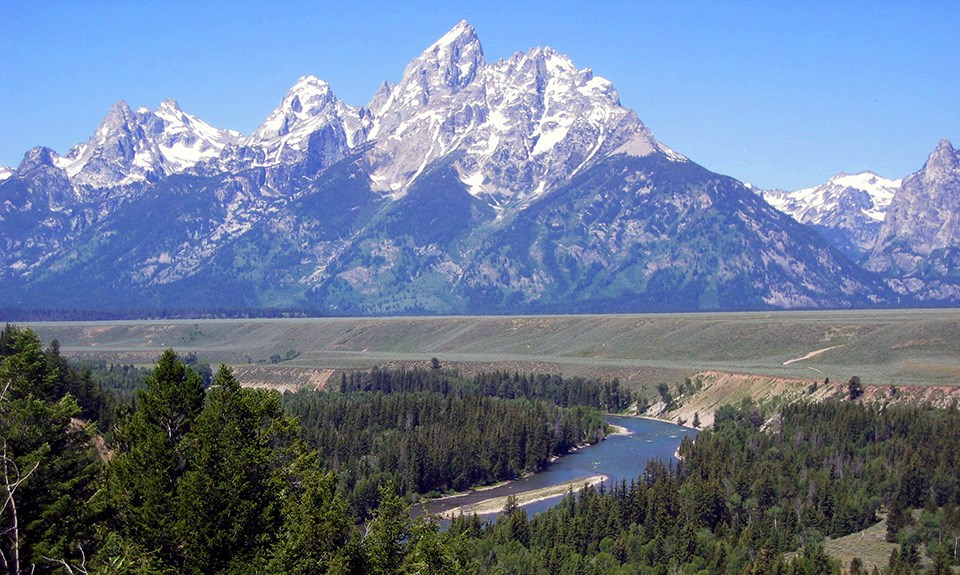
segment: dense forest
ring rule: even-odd
[[[372,370],[344,374],[332,393],[301,392],[283,396],[282,402],[288,413],[296,417],[306,444],[317,453],[323,467],[338,471],[339,486],[356,517],[367,517],[376,505],[380,487],[390,484],[398,493],[431,495],[516,478],[544,467],[552,456],[565,454],[573,447],[603,440],[607,429],[601,409],[623,409],[629,405],[629,392],[620,392],[618,383],[603,384],[578,378],[566,379],[556,376],[528,376],[503,372],[483,374],[470,378],[439,370]]]
[[[960,414],[956,409],[884,408],[850,401],[788,406],[766,422],[749,401],[719,410],[715,427],[680,446],[681,462],[651,462],[640,478],[569,494],[557,507],[531,518],[511,501],[493,524],[462,516],[445,529],[431,518],[410,519],[411,496],[513,477],[542,467],[550,455],[603,436],[602,411],[622,409],[632,400],[618,384],[504,373],[466,377],[443,370],[375,370],[346,374],[329,391],[287,394],[241,387],[228,368],[221,366],[209,380],[170,350],[147,372],[108,366],[72,366],[53,344],[46,350],[33,332],[9,326],[0,335],[0,431],[4,474],[0,566],[6,573],[315,573],[430,574],[513,573],[799,574],[865,572],[858,560],[842,566],[823,552],[822,539],[852,533],[887,517],[889,540],[901,543],[882,572],[891,574],[948,573],[957,560],[960,518]]]

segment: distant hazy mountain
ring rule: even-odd
[[[611,83],[549,48],[537,48],[488,64],[474,29],[463,21],[407,65],[399,84],[384,84],[364,108],[343,104],[325,82],[309,75],[300,79],[258,129],[248,136],[214,128],[167,100],[154,112],[116,103],[91,139],[62,157],[44,147],[29,151],[16,171],[0,179],[0,294],[8,306],[105,309],[306,306],[331,313],[477,313],[808,308],[883,305],[897,298],[879,275],[858,266],[815,231],[775,209],[739,181],[711,172],[658,142],[633,111],[623,108]],[[852,255],[869,250],[894,182],[862,174],[835,178],[827,188],[801,195],[767,192],[766,199],[801,220],[849,235]]]
[[[888,207],[902,180],[892,180],[881,177],[871,172],[863,172],[856,174],[839,174],[821,185],[790,192],[781,190],[768,190],[760,192],[770,204],[800,222],[814,227],[849,257],[858,261],[863,260],[874,245]]]

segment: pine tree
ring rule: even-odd
[[[186,563],[191,571],[206,573],[220,572],[229,565],[248,563],[260,547],[271,541],[280,524],[279,503],[284,481],[281,473],[286,467],[287,450],[297,439],[296,423],[282,413],[277,392],[257,389],[242,389],[230,370],[222,365],[216,375],[206,404],[182,442],[187,468],[177,487],[177,530],[184,549]]]
[[[860,377],[856,376],[852,376],[848,382],[848,396],[851,401],[858,399],[863,393],[863,388]]]
[[[49,366],[38,337],[31,331],[8,326],[0,336],[0,427],[0,497],[4,498],[0,512],[0,562],[7,573],[46,572],[57,562],[69,561],[77,555],[82,544],[89,546],[92,533],[89,527],[95,512],[90,502],[95,491],[100,462],[90,444],[92,430],[73,418],[79,414],[80,408],[71,396],[56,386],[59,374],[55,366]]]
[[[336,493],[337,481],[333,472],[324,472],[319,466],[315,454],[303,454],[292,465],[283,506],[284,522],[273,550],[267,572],[300,575],[331,572],[348,573],[362,570],[363,557],[357,544],[350,537],[352,526],[345,501]]]
[[[187,459],[182,441],[203,407],[204,395],[201,377],[181,362],[172,350],[167,350],[159,358],[154,369],[146,379],[146,387],[137,393],[138,410],[118,426],[116,434],[116,454],[108,469],[108,496],[114,510],[114,526],[120,536],[130,545],[157,550],[160,560],[171,566],[181,565],[183,558],[183,547],[177,537],[176,491],[178,483],[186,470]]]
[[[897,533],[905,526],[909,523],[910,518],[908,510],[904,506],[900,499],[896,498],[890,506],[886,522],[886,541],[891,542],[896,542],[897,538]]]
[[[369,572],[374,575],[392,575],[398,573],[406,554],[406,549],[410,536],[409,508],[400,496],[395,494],[391,485],[385,485],[380,488],[380,502],[369,525],[368,532],[365,542],[368,556]]]

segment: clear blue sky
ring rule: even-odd
[[[624,105],[635,110],[658,139],[710,169],[767,187],[797,188],[820,183],[836,173],[871,169],[893,178],[918,170],[941,136],[960,143],[960,1],[919,1],[703,2],[699,1],[623,2],[385,2],[62,1],[5,1],[0,11],[0,166],[16,166],[28,148],[44,144],[61,153],[90,137],[112,103],[123,98],[133,107],[154,107],[171,96],[186,110],[216,126],[252,133],[299,76],[313,74],[329,82],[338,96],[352,105],[365,105],[383,80],[398,81],[406,63],[463,18],[478,30],[488,62],[547,44],[615,83]]]

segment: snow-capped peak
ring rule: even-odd
[[[482,48],[473,28],[463,21],[407,65],[401,82],[395,86],[383,85],[368,107],[374,117],[369,137],[377,143],[367,155],[376,189],[398,198],[433,162],[456,153],[455,169],[471,193],[495,206],[520,203],[548,192],[554,185],[579,172],[592,162],[614,154],[641,156],[659,152],[679,161],[684,158],[659,145],[633,112],[622,107],[613,85],[587,68],[578,69],[568,57],[549,47],[534,48],[491,64],[484,63]]]
[[[468,21],[464,19],[459,22],[444,35],[430,46],[425,52],[431,52],[441,47],[453,45],[459,43],[478,41],[476,31]]]
[[[763,191],[763,195],[771,205],[792,216],[802,223],[822,224],[840,209],[856,209],[864,216],[875,221],[882,221],[894,195],[902,183],[902,179],[894,180],[882,177],[869,171],[852,174],[840,173],[821,185],[789,192],[779,190]]]
[[[857,258],[872,248],[895,194],[901,188],[902,180],[884,178],[872,172],[867,171],[853,174],[840,173],[818,186],[793,191],[753,189],[774,207],[792,217],[799,222],[833,230],[844,238],[849,246],[847,253]]]
[[[216,129],[195,116],[183,112],[175,100],[165,100],[154,112],[144,107],[134,112],[123,99],[113,104],[91,139],[74,147],[67,155],[56,160],[56,165],[66,171],[72,182],[78,185],[101,188],[127,184],[138,181],[150,180],[186,170],[201,162],[218,156],[225,145],[238,140],[240,136],[237,132]]]
[[[286,165],[302,164],[309,156],[314,158],[301,168],[312,174],[340,159],[354,146],[365,141],[368,121],[364,110],[347,105],[337,98],[327,83],[314,76],[308,75],[302,77],[290,88],[276,108],[254,133],[223,153],[219,159],[221,169],[235,170],[251,167],[272,167]]]
[[[13,168],[5,167],[0,167],[0,181],[5,180],[12,176],[15,171]]]
[[[456,92],[469,85],[485,62],[482,47],[473,27],[464,20],[459,23],[436,42],[427,48],[420,56],[409,63],[404,72],[400,87],[410,95],[419,97],[425,105],[430,98],[432,91],[439,89]]]
[[[291,132],[300,129],[304,123],[327,112],[336,105],[337,99],[326,82],[310,75],[301,77],[287,93],[282,100],[280,104],[249,139],[253,141],[263,141],[285,136]]]
[[[154,126],[156,138],[166,173],[179,173],[200,163],[218,157],[224,147],[239,140],[241,136],[238,132],[217,129],[197,117],[182,111],[176,100],[168,99],[161,103],[153,116],[162,121],[162,126]]]

